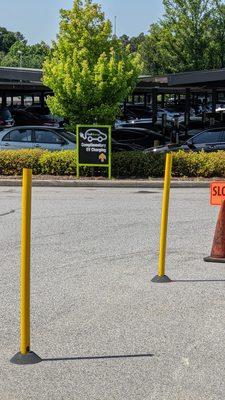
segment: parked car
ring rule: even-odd
[[[152,117],[152,107],[150,106],[145,106],[144,104],[140,103],[135,104],[131,103],[127,103],[125,107],[121,106],[121,111],[124,117],[124,119],[137,118],[148,118]]]
[[[44,116],[41,116],[35,115],[27,111],[18,109],[12,109],[11,112],[15,122],[15,125],[21,126],[34,125],[39,125],[54,126],[59,127],[59,124],[48,118]]]
[[[13,126],[15,122],[11,113],[7,107],[4,107],[0,108],[0,127],[5,126],[5,127],[9,127]]]
[[[163,120],[159,119],[153,124],[151,119],[135,119],[137,120],[132,120],[128,122],[119,121],[117,120],[115,124],[115,128],[117,129],[122,128],[126,128],[139,129],[139,128],[148,130],[157,134],[161,134],[162,136],[162,121]],[[169,139],[171,132],[174,129],[174,125],[171,121],[167,121],[165,129],[165,137],[163,141],[163,143]]]
[[[148,119],[152,118],[153,114],[152,106],[146,106],[143,104],[126,104],[126,107],[123,109],[122,114],[122,120],[127,121],[138,119]],[[158,107],[157,110],[157,116],[160,120],[161,119],[163,114],[166,114],[168,122],[169,121],[173,121],[175,117],[181,117],[185,114],[183,112],[174,110],[169,108],[162,108]]]
[[[176,119],[174,118],[178,118],[178,120],[183,117],[183,113],[178,112],[169,110],[167,109],[160,109],[162,108],[158,109],[157,113],[157,117],[158,119],[162,119],[162,118],[165,113],[167,121],[173,122]]]
[[[131,144],[123,143],[117,141],[113,139],[112,140],[112,151],[113,153],[117,152],[138,151],[143,151],[144,149],[143,147],[135,144]]]
[[[209,124],[209,120],[206,121],[204,127],[202,116],[191,116],[189,120],[187,135],[189,137],[191,137],[202,131],[205,127],[205,129],[208,128]],[[186,134],[186,129],[185,122],[184,118],[179,121],[179,133],[181,138],[184,137],[187,139]]]
[[[13,149],[29,149],[38,148],[53,151],[75,149],[75,135],[69,133],[63,130],[64,129],[49,128],[41,126],[18,126],[0,130],[0,150]]]
[[[25,111],[31,113],[39,118],[44,119],[46,123],[57,126],[62,127],[69,121],[57,116],[53,116],[47,106],[42,107],[41,105],[32,105],[30,106],[25,108]]]
[[[33,114],[42,115],[42,116],[49,115],[50,113],[50,111],[48,107],[46,106],[42,107],[41,105],[32,105],[27,107],[26,106],[25,111],[29,112]]]
[[[168,144],[164,146],[158,146],[154,148],[150,148],[145,150],[145,152],[161,153],[165,153],[173,151],[177,151],[182,150],[187,152],[189,151],[193,151],[197,152],[203,150],[206,152],[211,152],[221,150],[225,150],[225,125],[224,127],[212,128],[205,129],[182,144]]]
[[[0,150],[5,149],[10,149],[35,148],[46,149],[51,151],[60,150],[75,149],[76,145],[76,135],[61,128],[29,125],[31,126],[16,126],[9,128],[4,128],[0,129]],[[166,138],[160,134],[141,128],[121,128],[112,130],[112,152],[121,151],[142,151],[150,146],[154,146],[154,141],[157,140],[163,144]]]
[[[147,148],[154,145],[154,141],[156,140],[163,144],[170,139],[166,138],[160,133],[144,128],[134,127],[122,127],[118,127],[113,129],[112,132],[112,138],[118,142],[131,145],[132,144],[138,145],[142,147],[143,148]]]
[[[180,100],[176,102],[172,99],[171,100],[166,102],[165,107],[168,111],[184,114],[186,109],[186,100],[184,99]],[[191,108],[190,112],[194,115],[195,111],[192,105]]]

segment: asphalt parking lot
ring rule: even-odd
[[[204,263],[203,257],[209,255],[218,211],[218,207],[209,207],[209,189],[172,189],[170,208],[167,261],[167,273],[174,282],[162,285],[152,283],[151,279],[157,272],[161,199],[162,193],[161,189],[67,188],[33,188],[32,246],[32,318],[31,349],[43,358],[43,363],[31,366],[15,366],[8,361],[19,349],[19,281],[21,188],[0,187],[0,254],[1,258],[0,323],[1,328],[0,355],[0,399],[5,400],[45,400],[71,399],[80,400],[223,400],[225,391],[224,369],[225,357],[224,333],[225,325],[225,265]]]

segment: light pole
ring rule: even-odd
[[[18,50],[17,52],[20,57],[20,62],[19,65],[21,69],[22,67],[22,56],[23,54],[21,50]]]
[[[117,37],[117,16],[115,16],[114,19],[114,36]]]

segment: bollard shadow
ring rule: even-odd
[[[150,353],[145,353],[147,354],[137,354],[119,355],[115,355],[95,356],[86,356],[68,357],[64,357],[48,358],[44,358],[41,360],[45,362],[54,361],[71,361],[90,360],[98,360],[117,359],[121,359],[136,358],[153,357],[154,355]]]
[[[191,280],[173,280],[170,282],[175,283],[204,283],[221,282],[225,282],[225,279],[206,279],[200,280],[195,279]]]

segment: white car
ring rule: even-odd
[[[74,134],[68,132],[63,129],[50,127],[36,126],[15,126],[10,128],[4,128],[0,130],[0,150],[13,149],[30,149],[39,148],[45,150],[54,151],[76,149],[76,138]]]

